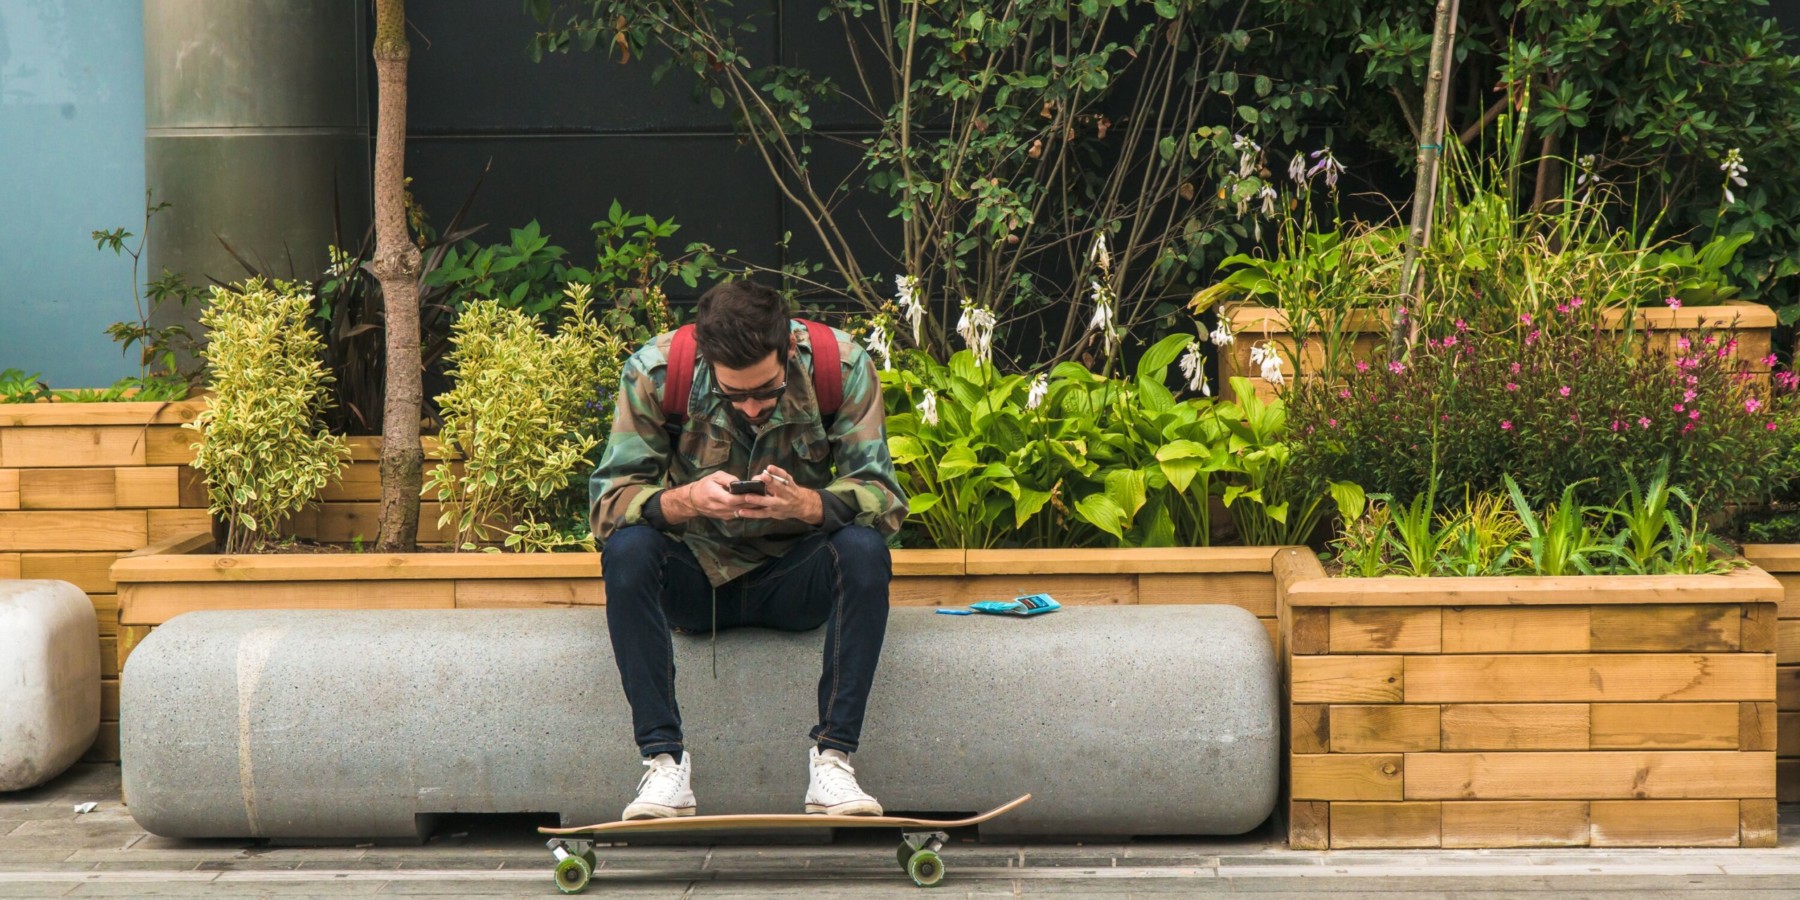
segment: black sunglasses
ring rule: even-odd
[[[737,392],[728,392],[720,390],[715,384],[711,393],[716,397],[728,403],[739,403],[777,399],[782,396],[788,386],[785,381],[775,386],[755,391]]]

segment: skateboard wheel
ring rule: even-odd
[[[584,855],[571,855],[559,861],[555,870],[555,881],[558,888],[563,894],[578,894],[588,885],[592,872],[592,867],[588,862]]]
[[[897,860],[899,865],[902,870],[908,870],[911,858],[915,851],[913,847],[903,842],[897,850]]]
[[[579,855],[588,863],[590,873],[593,870],[598,868],[597,852],[591,848],[583,850]]]
[[[907,863],[907,872],[915,884],[921,887],[935,887],[942,881],[945,871],[943,863],[937,853],[927,849],[923,849],[912,853]]]

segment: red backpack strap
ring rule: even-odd
[[[839,346],[833,330],[827,325],[814,321],[801,319],[801,323],[805,325],[809,334],[813,359],[813,384],[821,417],[835,416],[841,407],[843,396],[843,384]]]
[[[695,325],[689,324],[680,327],[674,332],[667,355],[662,405],[666,420],[670,423],[678,423],[685,420],[689,407],[696,354]]]

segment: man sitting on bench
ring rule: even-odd
[[[885,537],[897,532],[908,511],[888,454],[881,389],[872,360],[849,336],[817,323],[789,319],[786,302],[771,288],[748,282],[726,282],[709,289],[699,300],[694,324],[654,338],[624,364],[612,431],[590,483],[590,524],[600,541],[610,637],[647,771],[624,819],[695,815],[697,809],[675,692],[671,630],[708,633],[745,624],[797,632],[827,626],[804,809],[807,813],[881,815],[881,805],[858,786],[848,759],[857,742],[886,629],[891,563]]]

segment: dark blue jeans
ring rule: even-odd
[[[808,736],[822,746],[853,752],[857,749],[869,693],[885,636],[892,560],[882,535],[870,527],[851,526],[802,540],[787,555],[716,588],[718,629],[753,626],[805,632],[826,624],[823,670],[818,686],[818,723]],[[683,739],[676,695],[672,629],[705,635],[713,629],[714,593],[694,554],[682,542],[642,524],[618,530],[604,544],[602,560],[610,638],[633,719],[636,742],[642,755],[682,753]]]

